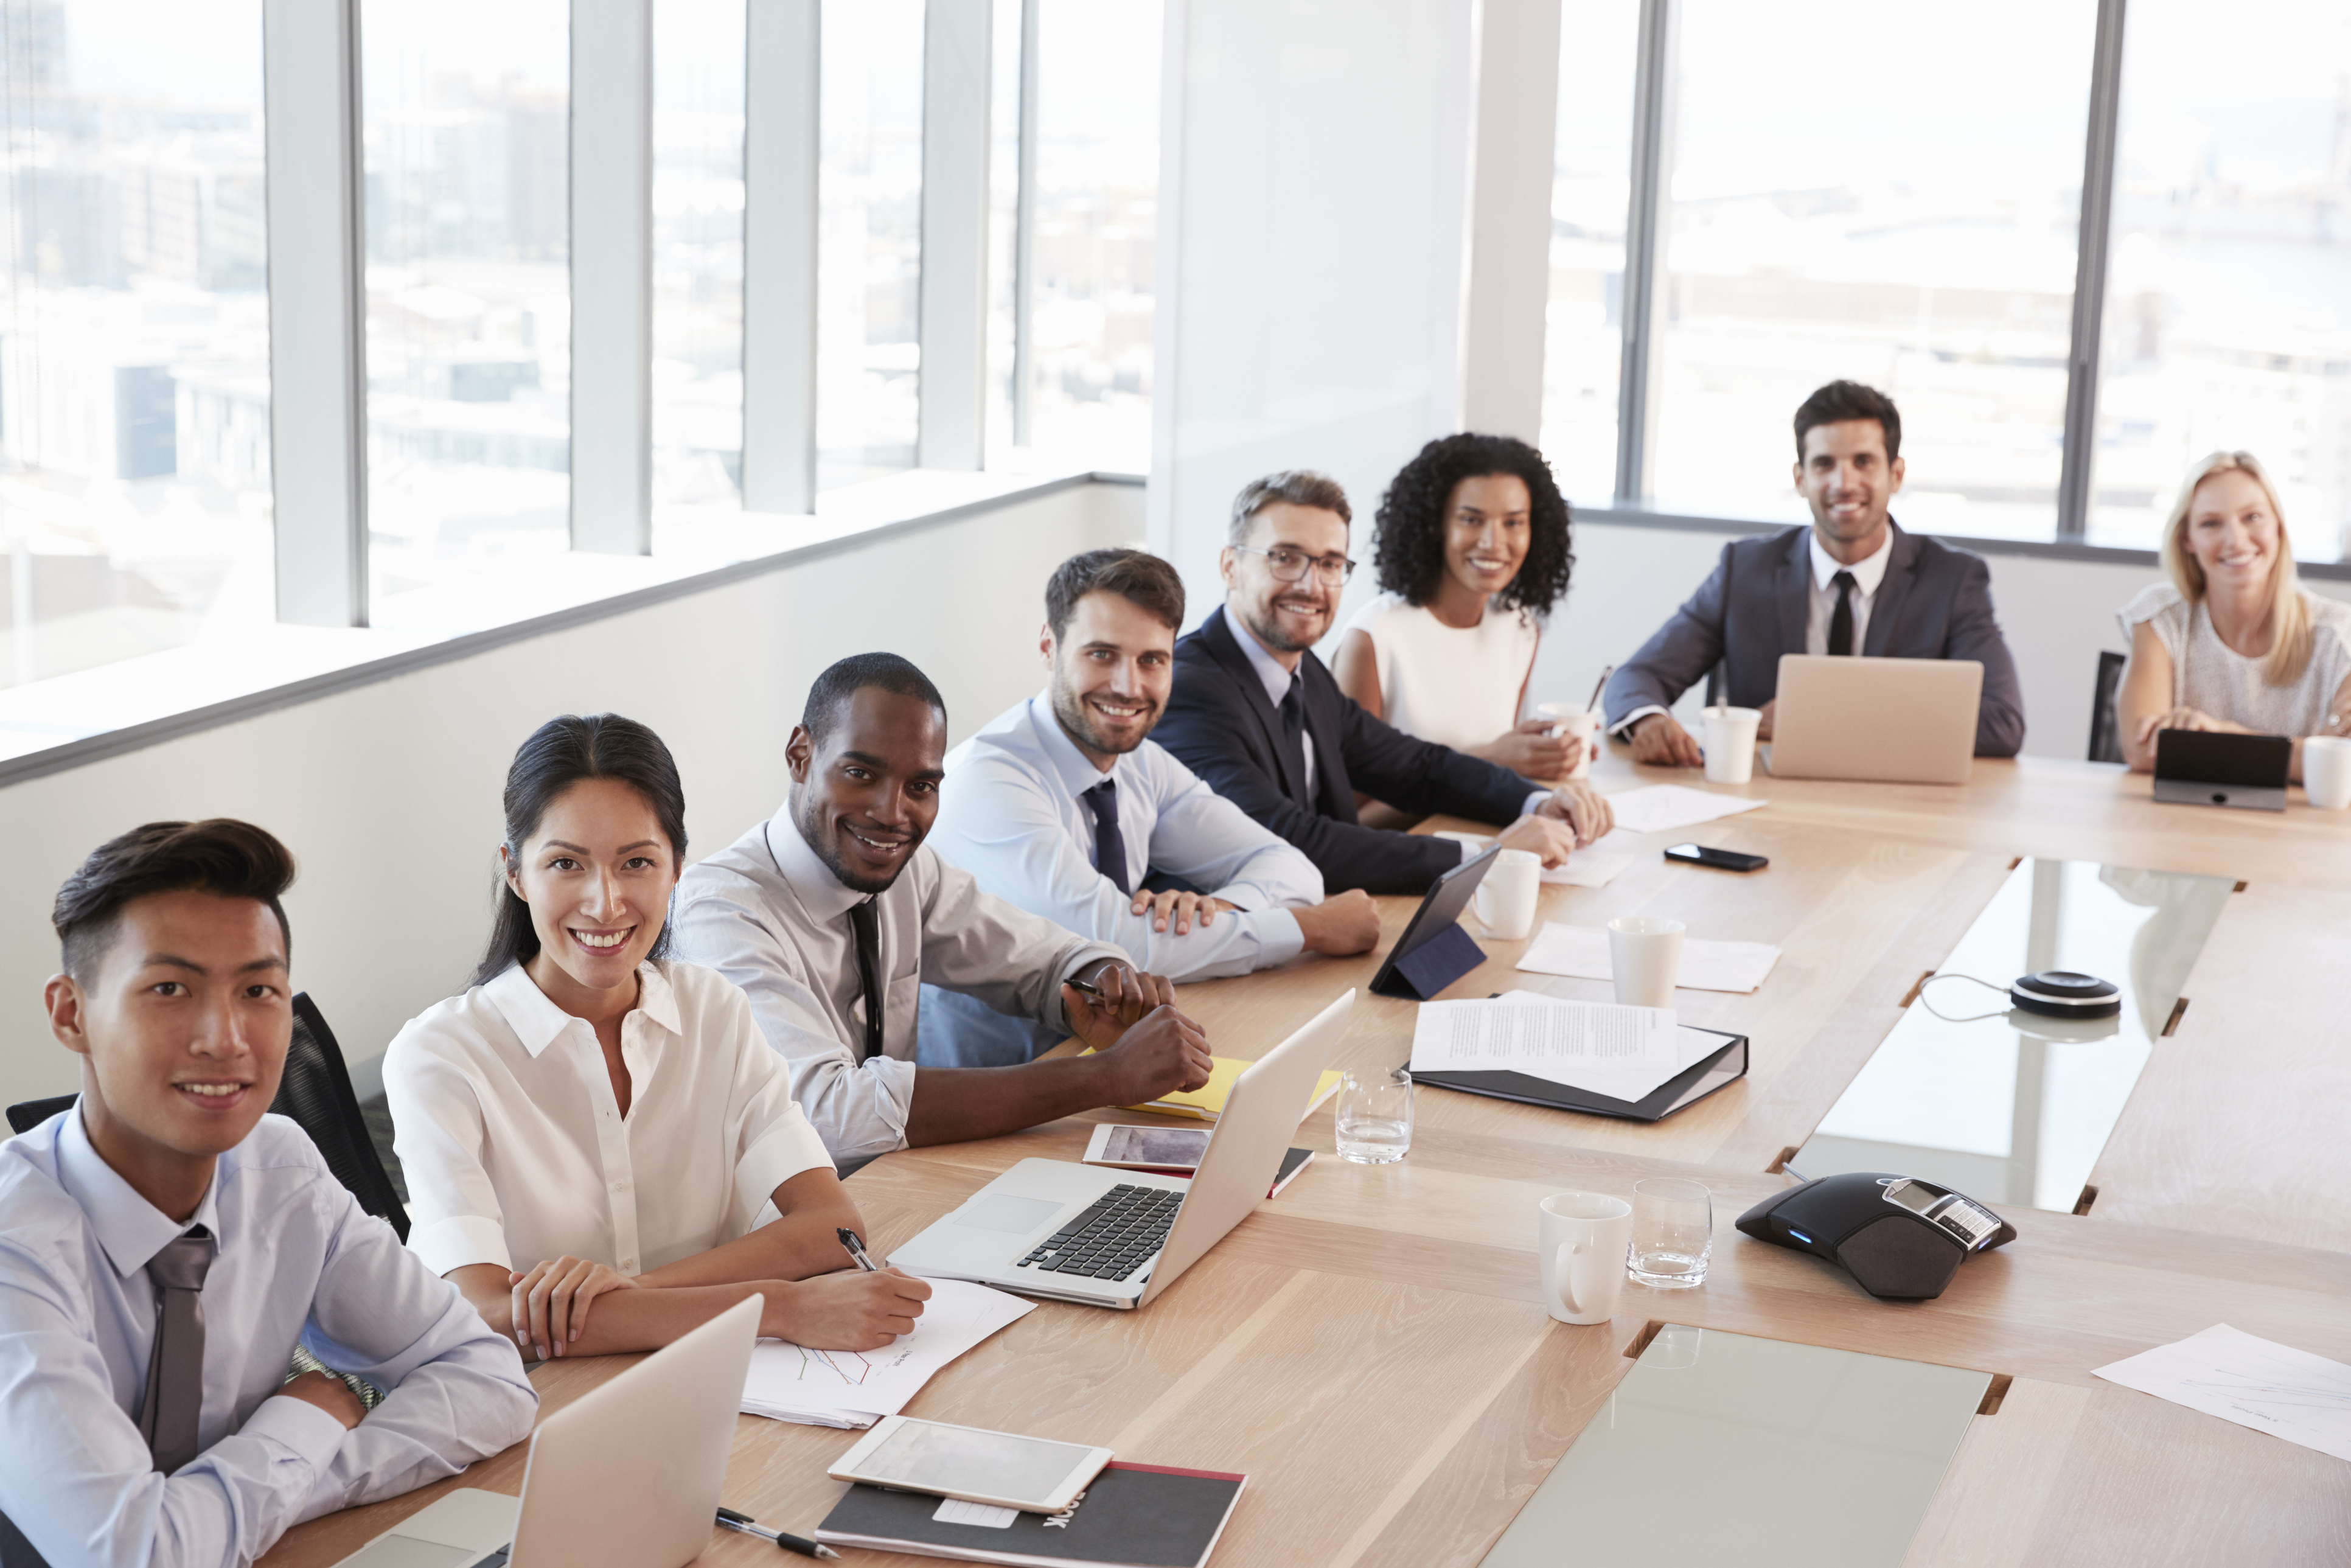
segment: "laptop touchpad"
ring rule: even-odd
[[[462,1549],[390,1533],[338,1563],[337,1568],[455,1568],[475,1562],[482,1555],[482,1549]]]
[[[1041,1226],[1067,1205],[1054,1201],[997,1194],[972,1204],[956,1214],[956,1225],[1024,1235]]]

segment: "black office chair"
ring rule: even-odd
[[[342,1053],[324,1019],[306,991],[294,997],[292,1035],[280,1086],[270,1110],[297,1121],[309,1135],[336,1176],[369,1213],[387,1221],[404,1243],[409,1232],[409,1219],[372,1142],[352,1087]],[[12,1130],[20,1134],[74,1104],[77,1096],[69,1095],[11,1104],[5,1113]]]
[[[2122,763],[2126,760],[2120,744],[2116,700],[2120,678],[2127,659],[2122,653],[2102,650],[2095,679],[2087,757],[2093,762]]]
[[[318,1009],[306,992],[294,996],[292,1039],[280,1087],[270,1109],[296,1120],[309,1134],[329,1167],[367,1212],[387,1221],[404,1243],[410,1229],[407,1214],[376,1151],[350,1079],[343,1054]]]
[[[13,1134],[20,1134],[28,1132],[54,1115],[72,1106],[78,1097],[75,1093],[15,1103],[6,1107],[5,1115]]]

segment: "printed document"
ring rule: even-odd
[[[1640,833],[1673,831],[1768,805],[1768,800],[1719,794],[1677,785],[1653,785],[1614,793],[1607,797],[1619,832]]]
[[[802,1424],[853,1429],[868,1428],[883,1416],[898,1414],[934,1374],[983,1340],[1033,1310],[1036,1303],[974,1282],[934,1278],[932,1293],[914,1331],[883,1348],[862,1353],[808,1349],[784,1340],[762,1339],[755,1344],[741,1406],[743,1413]]]
[[[1501,998],[1422,1003],[1417,1010],[1410,1068],[1416,1071],[1510,1071],[1625,1100],[1639,1100],[1680,1070],[1676,1015],[1673,1010],[1577,1002],[1516,993]]]
[[[1613,831],[1587,845],[1575,849],[1562,865],[1543,869],[1539,878],[1542,884],[1600,888],[1605,886],[1637,859],[1637,850],[1630,846],[1630,838],[1620,831]],[[1494,836],[1444,830],[1432,835],[1468,844],[1472,853],[1480,852],[1492,844]]]
[[[2351,1366],[2219,1324],[2188,1338],[2094,1370],[2095,1375],[2343,1459],[2351,1460]]]

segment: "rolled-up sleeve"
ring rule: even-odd
[[[785,937],[747,907],[718,893],[678,898],[669,920],[682,956],[720,974],[746,993],[758,1032],[787,1070],[789,1093],[833,1159],[845,1162],[903,1148],[915,1077],[914,1063],[877,1056],[861,1064],[847,1044],[835,1037]]]
[[[75,1328],[82,1317],[59,1282],[17,1259],[0,1255],[0,1433],[8,1434],[6,1461],[0,1464],[0,1509],[52,1568],[225,1568],[257,1558],[289,1526],[310,1514],[306,1507],[349,1437],[340,1420],[302,1402],[283,1396],[266,1398],[240,1429],[168,1477],[157,1472],[136,1424],[116,1405],[108,1369],[97,1347]]]
[[[538,1401],[513,1342],[495,1332],[423,1257],[402,1247],[393,1232],[338,1187],[332,1193],[345,1203],[302,1340],[320,1361],[387,1390],[387,1396],[343,1440],[302,1509],[302,1518],[381,1500],[455,1473],[528,1436]]]
[[[412,1228],[408,1245],[437,1278],[463,1266],[486,1263],[512,1268],[502,1208],[483,1159],[486,1141],[485,1119],[476,1089],[463,1067],[439,1053],[412,1023],[387,1051],[382,1072],[387,1104],[395,1127],[394,1146],[408,1188]]]
[[[929,855],[937,880],[926,889],[923,917],[924,946],[921,974],[925,983],[968,994],[1001,1014],[1035,1019],[1050,1029],[1069,1033],[1060,994],[1061,981],[1097,961],[1136,962],[1124,948],[1082,936],[982,890],[972,873],[941,858]]]
[[[737,988],[716,1023],[716,1034],[733,1053],[735,1064],[730,1090],[730,1128],[737,1155],[732,1201],[734,1228],[748,1229],[762,1207],[783,1183],[810,1169],[832,1169],[834,1156],[792,1096],[789,1073],[779,1055],[768,1047],[756,1022],[747,998]]]

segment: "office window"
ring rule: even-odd
[[[1563,492],[1574,498],[1602,501],[1613,496],[1615,474],[1634,85],[1636,70],[1638,6],[1620,0],[1568,0],[1562,10],[1541,445]]]
[[[1043,461],[1142,473],[1149,466],[1162,21],[1161,0],[1032,0],[1037,7],[1037,93],[1028,273],[1007,280],[1028,293],[1026,361],[1017,356],[1009,287],[998,292],[998,319],[991,323],[991,379],[1006,385],[1006,402],[1028,397],[1026,442]],[[998,96],[1019,116],[1019,78],[998,64]],[[1024,433],[1011,425],[991,431],[991,444],[1000,449]]]
[[[379,600],[423,585],[459,580],[492,561],[568,549],[569,497],[569,8],[564,0],[362,0],[368,445],[372,595]]]
[[[2089,0],[1991,0],[1968,6],[1889,5],[1868,0],[1683,0],[1670,153],[1658,413],[1647,487],[1661,502],[1736,517],[1804,517],[1792,491],[1792,413],[1807,392],[1834,377],[1858,379],[1889,392],[1902,406],[1908,479],[1895,515],[1915,529],[2043,538],[2054,532],[2095,9]]]
[[[0,61],[5,79],[5,273],[0,273],[0,686],[19,685],[178,645],[217,625],[266,621],[274,614],[260,0],[11,0],[0,13]]]
[[[2132,0],[2126,29],[2114,223],[2104,321],[2091,542],[2152,549],[2187,468],[2214,449],[2252,450],[2276,478],[2295,550],[2302,559],[2342,558],[2351,520],[2351,11],[2313,0],[2266,0],[2218,12],[2172,0]]]
[[[825,0],[821,12],[818,269],[818,488],[822,490],[914,466],[919,418],[919,310],[924,26],[923,0]]]
[[[745,70],[746,0],[654,0],[653,224],[653,498],[655,505],[739,506],[742,442]]]

